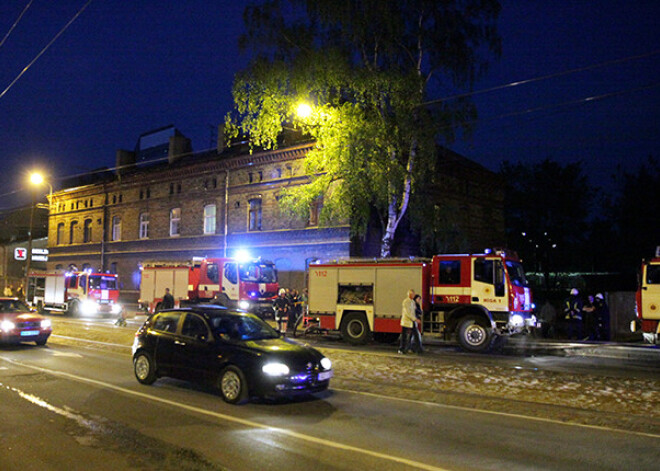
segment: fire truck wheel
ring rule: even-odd
[[[68,308],[67,314],[72,317],[79,317],[80,313],[80,309],[79,302],[77,301],[72,301]]]
[[[366,318],[363,313],[354,312],[345,314],[340,327],[342,338],[346,342],[357,345],[366,343],[370,332],[369,326]]]
[[[459,343],[463,349],[472,352],[485,352],[491,345],[491,339],[492,335],[491,328],[487,326],[485,321],[476,315],[468,315],[459,322],[458,331],[458,339]]]
[[[246,402],[248,398],[248,387],[246,379],[243,373],[239,368],[232,366],[228,366],[221,374],[218,383],[221,394],[224,401],[231,404],[240,404]]]

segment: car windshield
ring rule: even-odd
[[[246,263],[239,265],[240,279],[244,281],[260,283],[275,283],[277,280],[277,273],[274,265],[265,263]]]
[[[523,267],[521,263],[507,260],[506,263],[507,271],[509,275],[512,284],[516,286],[525,287],[529,285],[525,277]]]
[[[30,312],[30,310],[24,302],[16,300],[0,300],[0,312],[6,313],[11,312]]]
[[[116,277],[110,276],[94,275],[89,276],[89,288],[92,289],[112,289],[112,290],[116,289]]]
[[[211,318],[211,322],[214,333],[221,337],[226,336],[233,340],[252,340],[271,339],[278,338],[279,334],[271,327],[266,323],[258,318],[249,316],[229,315]]]

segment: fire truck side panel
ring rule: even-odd
[[[64,275],[55,275],[51,276],[46,276],[44,298],[44,303],[49,305],[64,304],[66,294],[65,283],[66,279]]]
[[[421,264],[406,264],[378,268],[376,275],[375,304],[375,315],[378,321],[373,331],[378,332],[401,332],[400,323],[403,299],[407,296],[408,289],[412,289],[417,293],[423,295],[427,291],[423,285],[423,274],[425,266]]]
[[[338,297],[338,287],[337,282],[338,270],[337,266],[315,266],[310,266],[309,275],[308,301],[309,305],[309,312],[322,315],[336,315],[336,308]],[[335,328],[334,323],[330,328]]]

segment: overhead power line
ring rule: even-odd
[[[521,81],[517,81],[485,89],[450,96],[428,101],[417,106],[425,106],[440,103],[446,101],[468,97],[487,93],[517,86],[567,75],[599,68],[654,56],[660,54],[660,50],[656,50],[647,53],[609,61],[592,65],[568,70]]]
[[[33,0],[30,0],[14,23],[13,24],[0,43],[0,47],[2,47],[14,29],[20,21],[33,2]]]
[[[47,50],[68,28],[82,13],[93,0],[88,0],[87,2],[71,19],[53,38],[37,55],[18,75],[7,87],[1,94],[0,92],[0,98],[2,98],[22,76]]]

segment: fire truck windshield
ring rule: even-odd
[[[244,264],[240,264],[239,267],[240,277],[241,281],[260,283],[273,283],[277,282],[277,273],[275,268],[272,264],[256,263],[248,263]]]
[[[116,277],[99,275],[89,275],[89,289],[109,289],[113,290],[116,289]]]
[[[507,270],[510,280],[513,285],[523,287],[527,287],[528,283],[525,277],[524,271],[521,263],[508,260],[507,259],[506,264]]]

